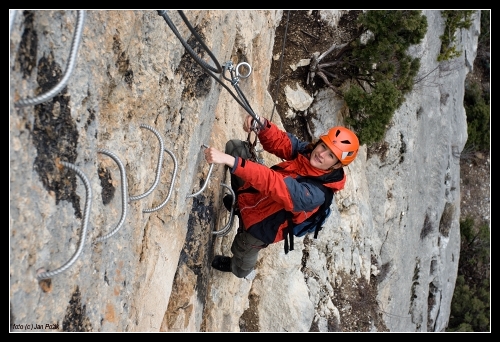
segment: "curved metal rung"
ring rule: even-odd
[[[47,92],[33,98],[28,98],[19,100],[15,104],[16,107],[22,107],[40,104],[49,100],[58,94],[66,85],[69,79],[74,68],[76,62],[77,54],[80,44],[85,16],[85,11],[79,10],[77,13],[77,24],[75,29],[75,33],[73,39],[70,54],[68,60],[67,66],[63,77],[60,82]]]
[[[96,239],[95,243],[104,241],[114,235],[122,226],[125,220],[127,213],[127,205],[128,193],[126,172],[124,167],[122,163],[118,157],[112,152],[108,150],[104,149],[97,149],[98,152],[105,154],[109,156],[118,164],[120,171],[121,176],[122,196],[122,212],[120,220],[116,227],[109,233],[103,236]]]
[[[156,211],[162,208],[167,203],[171,196],[175,179],[176,174],[178,166],[176,157],[175,156],[172,152],[167,149],[163,150],[168,153],[172,158],[174,162],[174,168],[173,172],[172,181],[170,185],[169,192],[167,198],[159,206],[149,209],[144,209],[143,211],[144,213],[148,213]]]
[[[64,264],[60,267],[52,271],[39,273],[36,277],[39,280],[50,278],[68,269],[75,262],[82,252],[85,241],[88,223],[91,204],[92,195],[90,183],[84,173],[78,169],[75,165],[67,162],[61,161],[62,165],[76,172],[83,182],[85,186],[86,190],[86,199],[83,217],[82,222],[82,228],[80,234],[80,241],[78,247],[76,251],[69,261]]]
[[[236,77],[247,78],[249,77],[252,72],[252,68],[249,63],[245,62],[240,62],[236,67]],[[239,70],[240,68],[241,67],[246,67],[248,70],[247,74],[241,74]]]
[[[212,231],[212,235],[220,236],[224,236],[228,234],[233,225],[234,213],[235,198],[235,194],[232,188],[229,186],[223,183],[220,185],[226,188],[231,192],[232,196],[232,202],[230,216],[229,220],[226,226],[221,229],[222,230],[216,231]]]
[[[141,199],[147,196],[154,190],[158,183],[160,178],[160,174],[163,160],[163,157],[164,143],[162,138],[158,131],[149,125],[141,124],[140,126],[141,128],[145,128],[153,132],[157,137],[160,143],[159,157],[158,160],[156,174],[154,183],[150,188],[150,189],[143,194],[142,195],[132,196],[129,199],[129,201],[133,201]]]
[[[187,196],[187,198],[194,197],[198,195],[205,189],[207,185],[213,169],[214,165],[215,164],[210,164],[210,168],[206,179],[204,184],[201,189],[197,192]]]

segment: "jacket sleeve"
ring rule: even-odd
[[[258,136],[261,144],[266,151],[273,154],[282,159],[289,160],[295,158],[297,155],[298,151],[302,151],[308,143],[300,141],[297,137],[290,133],[285,132],[281,130],[273,123],[268,120],[265,128],[261,130]]]
[[[313,210],[321,204],[324,200],[324,193],[318,188],[311,184],[297,182],[294,178],[290,177],[283,178],[283,175],[263,165],[241,158],[237,158],[234,166],[231,170],[231,173],[250,183],[252,187],[259,191],[265,196],[271,197],[274,201],[282,204],[285,210],[297,212],[304,211],[308,212]]]

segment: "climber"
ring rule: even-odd
[[[250,160],[249,142],[235,139],[227,142],[224,153],[212,147],[204,149],[205,158],[208,163],[222,164],[230,169],[232,190],[236,193],[235,212],[239,219],[239,227],[231,247],[232,257],[216,255],[211,264],[213,268],[223,272],[231,272],[241,279],[250,274],[256,264],[259,251],[270,244],[285,240],[287,232],[286,212],[292,212],[293,223],[300,223],[315,212],[325,199],[325,193],[313,184],[297,182],[297,177],[314,177],[321,180],[324,186],[332,189],[334,193],[344,188],[346,177],[343,168],[356,158],[359,147],[359,141],[356,135],[347,128],[339,126],[332,128],[315,143],[302,142],[294,135],[280,130],[275,124],[263,117],[259,118],[261,125],[257,125],[252,116],[248,115],[244,121],[243,128],[245,132],[255,132],[264,149],[285,161],[270,168]],[[223,199],[226,208],[230,209],[232,202],[231,194]]]

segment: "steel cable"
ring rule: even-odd
[[[231,90],[231,89],[224,84],[212,71],[220,73],[219,68],[215,69],[203,61],[182,37],[171,20],[168,16],[165,10],[157,10],[158,14],[164,18],[167,24],[172,30],[191,56],[199,63],[202,68],[220,84],[224,87],[239,104],[260,124],[258,117],[248,105],[240,100]],[[202,41],[201,37],[197,34],[189,23],[187,19],[182,12],[183,11],[178,11],[180,15],[190,30],[195,36],[196,38],[218,66],[220,68],[220,64],[215,57]],[[236,87],[236,83],[232,85]]]

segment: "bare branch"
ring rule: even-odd
[[[414,83],[414,84],[418,84],[439,68],[439,65],[437,66],[432,70],[425,75],[417,79]]]
[[[318,58],[318,62],[320,61],[327,55],[333,51],[338,48],[342,49],[349,43],[343,43],[345,44],[336,45],[338,44],[333,44],[328,50],[321,54]]]
[[[360,80],[356,78],[357,79],[355,79],[357,83],[363,90],[363,91],[367,92],[367,91],[363,85],[360,81]]]
[[[335,78],[336,78],[336,75],[324,69],[320,69],[321,73],[322,72],[328,76]]]
[[[313,35],[301,29],[300,30],[301,32],[307,35],[312,38],[317,39],[315,40],[319,40],[319,37]]]
[[[334,61],[330,62],[321,64],[318,64],[318,68],[323,69],[327,67],[333,66],[338,64],[340,62],[338,61]]]
[[[324,73],[320,71],[316,74],[321,77],[328,86],[329,87],[338,95],[342,97],[343,97],[343,94],[334,86],[329,82],[326,76],[326,75],[322,74]]]

